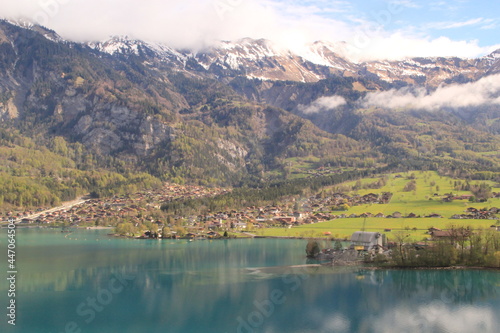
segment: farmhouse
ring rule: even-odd
[[[461,238],[465,239],[470,237],[472,233],[471,230],[465,229],[461,230],[439,230],[433,231],[430,233],[432,237],[434,240],[443,239],[449,239],[453,240],[454,239]]]
[[[363,247],[363,249],[367,251],[376,248],[385,246],[386,240],[385,234],[383,234],[376,232],[371,232],[357,231],[352,234],[351,239],[351,248]]]

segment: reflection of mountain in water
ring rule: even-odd
[[[44,333],[63,330],[66,323],[71,320],[76,321],[84,332],[201,332],[205,333],[236,332],[239,318],[248,322],[259,308],[266,307],[269,312],[262,316],[262,323],[254,332],[494,332],[500,323],[495,314],[500,303],[499,296],[499,276],[497,271],[418,270],[371,270],[348,267],[305,265],[305,241],[257,239],[194,242],[174,241],[141,241],[89,237],[90,233],[75,233],[72,240],[64,238],[59,232],[43,233],[24,231],[20,234],[32,234],[37,237],[20,236],[23,246],[22,257],[23,273],[20,277],[18,300],[23,314],[22,332]],[[134,280],[121,292],[116,294],[88,326],[76,313],[77,306],[89,298],[96,297],[116,275],[134,276]],[[282,303],[268,303],[277,293]]]

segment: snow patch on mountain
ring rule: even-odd
[[[110,39],[105,41],[87,43],[88,46],[99,51],[112,55],[124,55],[128,56],[132,55],[139,56],[144,56],[162,61],[171,62],[180,62],[185,67],[187,60],[193,56],[189,53],[183,53],[163,44],[159,43],[136,40],[131,39],[127,36],[115,36]],[[147,60],[146,63],[150,63]]]
[[[92,42],[88,43],[89,46],[102,52],[107,53],[111,55],[114,55],[118,53],[129,53],[138,54],[138,41],[134,41],[130,40],[127,36],[114,36],[109,40],[101,42]]]
[[[68,42],[60,36],[54,31],[33,23],[33,22],[27,19],[21,18],[16,19],[10,19],[2,20],[13,25],[26,29],[34,31],[39,33],[47,39],[53,42],[62,43]]]

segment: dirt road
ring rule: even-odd
[[[37,219],[40,215],[45,214],[47,214],[58,211],[70,209],[72,207],[86,202],[90,200],[87,196],[85,196],[76,199],[72,201],[63,202],[60,206],[54,207],[46,210],[40,211],[30,215],[22,217],[22,219],[28,219],[32,220]],[[19,223],[21,221],[20,219],[15,223]]]

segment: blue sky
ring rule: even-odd
[[[401,31],[406,33],[435,38],[445,36],[455,40],[477,40],[480,46],[496,45],[500,43],[498,32],[500,25],[500,2],[488,0],[429,1],[415,0],[401,0],[397,1],[379,0],[325,1],[314,0],[310,1],[294,1],[298,5],[317,9],[316,14],[324,17],[351,23],[355,25],[361,20],[377,24],[381,23],[388,32],[394,32]],[[282,3],[290,3],[290,1],[282,1]]]
[[[0,15],[6,18],[24,18],[54,29],[65,38],[78,41],[103,40],[113,35],[127,35],[131,37],[167,43],[175,47],[201,48],[218,40],[234,40],[246,37],[270,39],[283,46],[299,52],[305,44],[318,40],[335,42],[346,41],[348,45],[345,49],[349,56],[361,59],[398,59],[417,56],[458,56],[471,58],[481,56],[500,48],[500,39],[497,32],[500,27],[500,2],[496,0],[442,0],[287,0],[68,0],[1,0],[0,5]]]
[[[293,0],[289,1],[277,0],[271,3],[280,8],[283,15],[300,22],[310,22],[313,26],[315,18],[319,21],[323,20],[323,28],[318,34],[324,39],[354,41],[358,39],[371,39],[373,44],[365,49],[376,57],[384,57],[384,49],[397,55],[394,57],[418,55],[431,56],[441,55],[446,56],[457,55],[467,57],[479,56],[500,48],[500,40],[498,32],[500,25],[500,2],[484,0],[427,1],[417,0],[337,0],[330,1],[322,0]],[[397,44],[407,49],[408,53],[397,50]],[[333,29],[328,28],[328,22]]]

